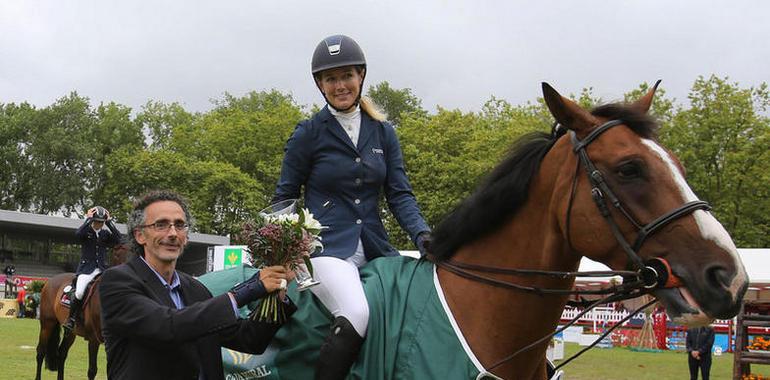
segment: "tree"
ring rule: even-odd
[[[142,107],[142,111],[136,117],[135,122],[140,126],[141,130],[149,135],[151,142],[149,148],[152,150],[158,150],[166,148],[169,146],[172,134],[175,127],[191,124],[197,116],[188,112],[179,104],[175,102],[170,104],[166,104],[158,101],[149,101]]]
[[[414,95],[409,88],[406,88],[398,90],[391,88],[388,82],[384,81],[374,86],[370,86],[367,92],[367,96],[371,98],[387,115],[389,121],[396,125],[400,125],[403,117],[407,114],[412,114],[417,117],[426,115],[427,113],[421,106],[421,100]]]
[[[269,92],[253,92],[239,98],[226,93],[224,99],[215,102],[216,108],[210,112],[197,118],[192,124],[175,128],[169,149],[201,161],[215,161],[229,163],[262,184],[271,196],[279,175],[285,143],[299,121],[307,117],[295,103],[291,96],[274,90]]]
[[[12,104],[0,104],[0,167],[4,168],[0,172],[0,209],[28,211],[31,204],[34,188],[32,180],[32,171],[30,162],[27,158],[27,152],[29,148],[31,127],[37,110],[27,103]]]
[[[166,150],[133,152],[123,149],[112,154],[107,162],[107,184],[104,191],[104,203],[113,210],[113,215],[122,220],[127,220],[132,208],[132,201],[146,192],[157,189],[170,189],[178,192],[189,199],[192,213],[195,218],[195,230],[200,232],[224,235],[240,232],[240,225],[247,217],[259,211],[266,203],[264,187],[234,166],[224,162],[198,161],[182,154]]]
[[[770,104],[770,95],[764,82],[759,87],[741,88],[738,83],[732,83],[726,78],[720,78],[712,75],[708,78],[700,77],[695,81],[689,95],[690,108],[681,110],[673,117],[671,130],[664,135],[664,143],[676,153],[687,170],[690,185],[699,197],[712,204],[714,213],[732,235],[738,246],[747,247],[762,247],[770,244],[770,204],[767,184],[770,180],[766,165],[770,156],[770,120],[764,115]]]
[[[98,143],[94,143],[91,133],[94,129],[95,117],[87,98],[79,96],[75,91],[61,98],[52,105],[36,112],[31,124],[30,141],[25,153],[30,165],[31,181],[33,189],[29,210],[38,213],[62,212],[67,215],[79,209],[89,196],[84,183],[88,183],[88,178],[92,174],[89,159],[98,148]]]

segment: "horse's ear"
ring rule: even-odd
[[[652,104],[656,90],[658,86],[661,82],[659,79],[648,92],[643,96],[633,103],[630,106],[644,113],[648,112]]]
[[[548,84],[543,81],[542,86],[544,99],[551,113],[559,124],[567,128],[576,132],[580,137],[583,132],[589,130],[596,122],[595,118],[588,112],[583,109],[573,101],[562,96]]]

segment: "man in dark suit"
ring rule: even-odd
[[[690,380],[698,380],[698,369],[700,368],[703,380],[709,380],[710,371],[712,360],[711,353],[714,342],[714,330],[709,326],[704,327],[697,327],[688,329],[686,337],[686,347],[688,354],[688,362],[690,373]]]
[[[198,281],[186,274],[175,270],[176,263],[186,244],[190,218],[186,201],[175,192],[157,191],[148,194],[137,203],[128,224],[132,249],[138,256],[127,263],[104,271],[100,285],[103,333],[107,357],[107,370],[109,379],[199,379],[211,380],[224,379],[221,352],[221,346],[244,352],[262,353],[280,325],[237,318],[237,308],[275,291],[280,291],[288,314],[294,313],[295,307],[285,296],[287,272],[283,267],[264,268],[243,284],[222,295],[215,297]]]
[[[107,248],[111,248],[120,243],[122,238],[107,210],[99,205],[88,210],[86,219],[76,232],[76,236],[81,245],[81,257],[75,275],[72,288],[67,290],[70,302],[70,316],[63,326],[68,329],[73,329],[80,314],[81,303],[88,285],[96,276],[107,268],[106,255]]]

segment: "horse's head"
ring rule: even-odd
[[[587,111],[543,83],[544,99],[557,122],[571,132],[560,141],[572,150],[562,185],[565,196],[557,208],[563,222],[561,227],[569,245],[576,252],[602,262],[614,269],[640,269],[652,263],[666,263],[669,267],[652,265],[660,272],[668,270],[672,285],[657,288],[653,293],[666,307],[668,314],[678,322],[688,324],[705,324],[716,318],[729,318],[737,314],[749,281],[733,242],[727,232],[708,210],[708,205],[698,199],[684,178],[684,170],[677,158],[656,140],[657,124],[647,115],[657,84],[642,98],[629,105],[612,104]]]

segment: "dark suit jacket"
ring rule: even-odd
[[[120,243],[121,239],[121,234],[117,229],[112,221],[108,220],[105,224],[109,230],[100,229],[98,235],[91,226],[92,222],[91,218],[87,218],[85,222],[80,226],[76,232],[76,236],[81,244],[81,255],[76,274],[88,274],[94,271],[97,267],[104,272],[108,265],[105,260],[106,249],[111,248]]]
[[[692,351],[699,351],[701,355],[710,355],[714,343],[715,333],[713,328],[709,327],[698,327],[694,328],[687,329],[686,340],[686,348],[688,353]]]
[[[280,177],[273,200],[275,202],[300,196],[300,189],[304,186],[304,204],[326,228],[321,234],[324,250],[322,255],[346,258],[353,254],[360,238],[363,244],[366,256],[370,259],[380,256],[395,256],[399,253],[389,244],[387,234],[380,218],[379,201],[383,192],[391,211],[401,226],[410,236],[414,243],[418,234],[430,230],[419,210],[405,171],[401,149],[394,129],[390,124],[374,120],[362,110],[361,117],[361,127],[356,148],[340,124],[326,106],[311,118],[300,123],[287,143]]]
[[[179,272],[181,294],[186,307],[180,310],[175,308],[168,291],[149,267],[137,257],[125,264],[109,269],[103,274],[99,289],[102,308],[102,322],[107,358],[108,379],[138,379],[142,380],[197,379],[201,369],[207,380],[224,379],[221,352],[221,346],[248,353],[262,353],[280,326],[236,318],[229,295],[225,294],[213,298],[208,290],[199,282],[187,274]],[[291,303],[287,311],[290,315],[296,309]]]

